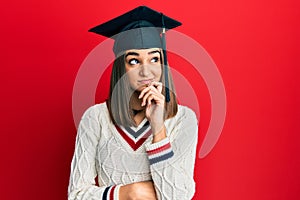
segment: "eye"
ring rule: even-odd
[[[133,58],[134,59],[131,59],[127,62],[131,65],[135,65],[139,63],[139,61],[137,59]]]
[[[155,63],[159,61],[159,57],[154,57],[151,59],[151,63]]]

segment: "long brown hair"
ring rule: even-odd
[[[136,126],[136,125],[133,119],[134,115],[133,111],[130,107],[129,103],[133,92],[130,86],[128,78],[126,74],[125,65],[125,54],[123,54],[116,58],[114,62],[111,75],[109,97],[107,103],[108,109],[113,123],[124,126],[128,127],[129,126]],[[170,102],[165,102],[165,120],[173,117],[177,114],[178,108],[174,85],[170,70],[168,70],[169,83],[170,97]],[[164,68],[162,64],[162,69],[161,82],[165,84],[165,79],[164,72],[165,66]],[[165,96],[165,89],[163,86],[162,94]],[[160,52],[161,62],[163,58],[162,56],[162,52]]]

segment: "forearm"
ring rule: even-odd
[[[155,191],[154,186],[152,181],[147,181],[143,182],[138,182],[126,185],[121,186],[119,192],[119,200],[157,200]]]
[[[174,125],[166,124],[168,128],[167,138],[155,143],[148,143],[146,147],[149,159],[151,174],[156,190],[157,198],[159,199],[175,199],[190,200],[195,193],[194,170],[196,152],[197,138],[197,130],[198,130],[196,118],[192,113],[188,113],[183,117],[174,123]]]
[[[162,199],[173,199],[190,200],[193,196],[195,192],[195,183],[193,178],[194,164],[194,151],[183,155],[180,159],[175,155],[169,159],[164,160],[160,162],[154,163],[150,167],[152,177],[156,190],[157,195],[159,200]]]

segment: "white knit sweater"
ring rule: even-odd
[[[193,179],[198,127],[197,126],[197,120],[193,111],[186,107],[179,105],[176,116],[165,121],[165,125],[167,130],[167,138],[157,143],[152,143],[152,136],[149,124],[145,119],[138,127],[131,127],[131,129],[116,126],[111,122],[106,104],[102,103],[90,107],[84,114],[79,124],[74,155],[71,166],[71,172],[68,193],[68,200],[118,200],[119,190],[120,186],[136,182],[152,180],[155,186],[156,194],[158,200],[190,200],[193,196],[195,192],[195,183]],[[97,177],[99,187],[95,183],[95,177]]]

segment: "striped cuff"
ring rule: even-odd
[[[112,186],[106,187],[106,188],[103,193],[102,200],[119,200],[119,190],[121,186],[122,185],[114,185]]]
[[[151,144],[146,146],[146,149],[148,156],[150,164],[150,165],[166,160],[170,158],[174,155],[171,145],[168,138],[166,138],[156,143]]]

